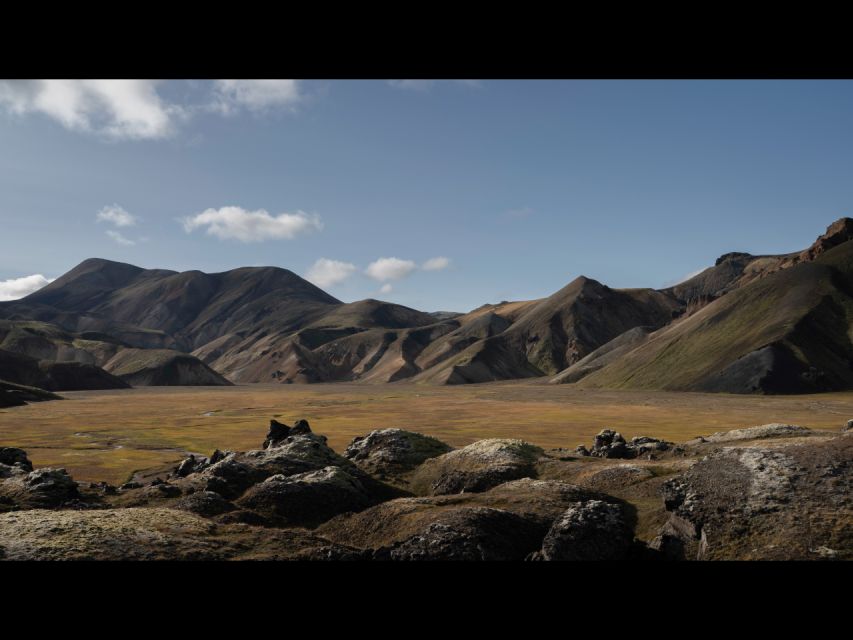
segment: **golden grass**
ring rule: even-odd
[[[837,431],[853,414],[853,392],[803,396],[741,396],[714,394],[579,389],[573,386],[514,382],[450,387],[436,387],[408,384],[247,385],[231,387],[162,387],[62,393],[68,399],[0,410],[0,445],[25,448],[36,466],[64,466],[77,480],[122,482],[135,470],[179,460],[187,451],[209,455],[215,448],[241,450],[260,447],[272,416],[289,423],[298,418],[307,418],[316,432],[327,435],[331,446],[341,452],[352,439],[377,428],[398,427],[423,432],[459,447],[485,437],[519,437],[546,448],[586,445],[601,428],[616,428],[626,436],[647,435],[678,441],[718,431],[773,422],[784,422]]]

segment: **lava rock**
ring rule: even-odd
[[[0,464],[3,464],[11,466],[17,466],[22,469],[28,471],[33,471],[33,466],[26,453],[23,449],[9,447],[2,447],[0,450]]]
[[[541,551],[533,559],[553,561],[573,561],[624,560],[629,556],[633,548],[633,533],[626,523],[622,506],[597,500],[591,500],[586,502],[580,502],[566,510],[554,523],[544,539]]]
[[[343,454],[348,459],[355,463],[360,468],[368,473],[381,476],[404,474],[411,471],[428,459],[442,455],[453,450],[450,446],[432,437],[395,428],[371,431],[367,436],[354,438]]]
[[[320,470],[289,476],[275,475],[252,487],[236,502],[239,506],[256,512],[281,525],[315,526],[341,513],[358,511],[371,506],[370,496],[359,480],[340,467],[330,466]]]
[[[416,471],[411,480],[412,491],[420,495],[437,495],[467,492],[482,492],[508,481],[536,475],[535,464],[543,453],[542,449],[521,440],[497,439],[488,439],[479,441],[465,447],[425,461]]]

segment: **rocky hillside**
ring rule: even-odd
[[[530,378],[589,386],[758,393],[795,393],[853,388],[853,349],[849,337],[853,265],[853,220],[844,218],[834,223],[807,250],[783,255],[726,254],[699,275],[668,289],[613,289],[583,275],[545,299],[487,304],[469,313],[425,312],[373,299],[344,304],[288,270],[270,267],[246,268],[215,274],[153,270],[98,259],[86,260],[50,285],[22,300],[0,304],[0,348],[44,360],[71,361],[100,366],[144,358],[139,352],[120,354],[127,349],[169,349],[199,358],[182,374],[137,375],[135,384],[174,384],[213,378],[214,373],[236,383],[266,382],[297,383],[348,381],[386,383],[406,380],[430,384],[459,384]]]
[[[715,434],[678,444],[641,436],[628,441],[613,430],[603,430],[589,446],[547,450],[521,440],[489,439],[456,450],[431,437],[398,429],[382,429],[354,439],[344,452],[336,452],[302,419],[290,426],[274,420],[261,448],[247,452],[215,451],[208,457],[191,456],[173,465],[138,472],[122,486],[77,482],[61,468],[34,468],[24,451],[11,447],[0,448],[0,559],[170,560],[185,559],[554,561],[575,560],[639,561],[765,559],[812,560],[853,559],[853,508],[849,466],[853,451],[852,431],[820,432],[793,425],[772,424]]]

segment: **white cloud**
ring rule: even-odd
[[[392,285],[389,283],[385,283],[380,289],[380,293],[385,294],[386,294],[390,293],[393,289]]]
[[[451,260],[446,257],[436,257],[430,259],[423,263],[421,268],[426,271],[433,271],[442,270],[446,268],[450,265]]]
[[[367,275],[374,279],[379,281],[398,280],[406,277],[412,273],[416,268],[416,264],[412,261],[408,260],[403,260],[393,257],[388,258],[380,258],[369,265],[365,271]]]
[[[291,107],[298,103],[302,97],[297,80],[276,80],[262,79],[260,80],[217,80],[214,85],[214,99],[213,108],[225,114],[230,114],[242,107],[254,111],[261,111],[277,107]]]
[[[119,232],[114,230],[106,230],[106,235],[113,239],[117,243],[121,245],[130,246],[135,245],[136,242],[124,236]]]
[[[310,215],[302,211],[291,213],[282,213],[274,217],[263,209],[249,211],[237,206],[229,206],[218,209],[210,208],[201,213],[181,219],[185,232],[190,233],[196,229],[206,227],[206,233],[222,239],[234,239],[244,242],[259,242],[272,239],[291,239],[299,234],[323,229],[322,221],[316,214]]]
[[[342,282],[355,272],[357,268],[354,264],[322,258],[317,260],[307,272],[306,277],[309,281],[322,288],[333,286]]]
[[[99,134],[111,139],[147,139],[166,138],[174,132],[174,120],[182,115],[182,107],[164,103],[156,91],[157,82],[150,80],[1,80],[0,85],[0,105],[13,114],[41,113],[57,121],[68,130]]]
[[[11,279],[0,281],[0,301],[4,301],[15,300],[26,296],[42,288],[55,279],[49,279],[40,274],[36,274],[15,279]]]
[[[137,221],[136,217],[131,214],[117,204],[102,208],[97,214],[95,219],[99,222],[107,222],[113,224],[118,227],[125,227],[135,225]]]

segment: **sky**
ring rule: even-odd
[[[581,274],[615,288],[668,286],[706,267],[726,252],[783,253],[805,248],[837,218],[853,214],[853,81],[642,81],[372,80],[0,81],[0,300],[24,296],[92,256],[153,268],[218,272],[242,266],[279,266],[299,274],[345,302],[374,297],[427,311],[466,311],[486,303],[547,297]]]

